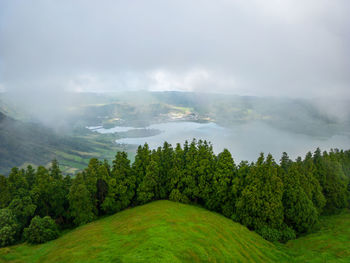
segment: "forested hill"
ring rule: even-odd
[[[26,163],[37,165],[45,165],[50,163],[52,159],[57,159],[62,163],[70,163],[74,167],[82,167],[86,165],[90,156],[84,160],[84,153],[98,152],[97,147],[103,147],[108,150],[114,146],[109,142],[100,146],[96,142],[95,144],[82,138],[73,137],[66,135],[61,135],[53,130],[38,123],[24,122],[11,118],[0,112],[0,174],[8,174],[13,166],[21,166]],[[71,155],[75,158],[70,159]]]
[[[63,138],[60,137],[50,130],[38,124],[21,122],[8,117],[2,113],[0,113],[0,172],[4,173],[14,166],[20,166],[25,162],[36,164],[45,164],[56,157],[54,148],[59,149],[72,143]],[[74,146],[81,149],[82,148],[77,142]]]
[[[92,158],[87,167],[73,178],[63,175],[55,160],[49,170],[44,167],[21,169],[14,167],[8,177],[0,176],[0,223],[0,246],[9,245],[24,239],[33,243],[40,243],[58,237],[57,224],[62,228],[86,224],[102,216],[115,213],[128,208],[154,201],[167,199],[173,201],[198,205],[221,214],[254,230],[267,240],[284,242],[317,229],[321,215],[338,213],[349,206],[350,191],[350,151],[336,150],[322,153],[320,149],[294,161],[284,152],[278,164],[271,155],[261,154],[254,164],[243,160],[238,166],[227,149],[216,155],[210,143],[194,140],[190,143],[186,142],[183,146],[177,144],[174,148],[166,142],[156,150],[150,150],[147,144],[138,147],[134,162],[131,164],[126,152],[117,152],[112,164]]]

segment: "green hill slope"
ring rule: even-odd
[[[287,255],[270,242],[266,241],[255,233],[250,231],[245,227],[217,214],[198,207],[166,201],[158,201],[140,207],[132,208],[81,227],[67,233],[58,239],[42,245],[35,246],[24,244],[0,249],[0,262],[6,262],[10,261],[15,262],[278,262],[289,259]]]
[[[64,134],[60,134],[51,129],[37,123],[22,122],[11,118],[0,112],[0,174],[8,174],[13,166],[22,166],[29,163],[35,165],[45,165],[56,159],[60,162],[62,170],[66,173],[73,173],[77,168],[82,169],[88,164],[90,158],[95,157],[102,159],[112,159],[119,148],[112,144],[113,139],[100,139],[97,134],[90,134],[91,139],[85,137],[69,136]]]
[[[292,257],[298,262],[350,262],[350,211],[345,209],[341,214],[329,216],[325,216],[321,218],[321,228],[318,232],[301,237],[295,240],[291,240],[286,244],[285,248]]]

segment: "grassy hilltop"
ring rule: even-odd
[[[0,262],[116,262],[235,262],[261,262],[278,261],[287,257],[285,253],[278,250],[275,246],[247,228],[220,215],[198,207],[167,201],[158,201],[146,205],[130,209],[83,226],[65,234],[60,238],[42,245],[35,246],[26,244],[0,249]]]
[[[80,227],[63,235],[59,239],[40,245],[34,245],[22,244],[0,249],[0,262],[350,262],[350,214],[348,210],[339,215],[322,217],[320,231],[295,240],[289,241],[286,245],[270,243],[245,227],[222,216],[199,207],[166,201],[158,201],[127,210]]]

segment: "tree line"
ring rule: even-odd
[[[237,165],[227,149],[215,156],[211,143],[194,140],[183,145],[177,144],[174,148],[166,142],[156,150],[151,150],[147,144],[138,147],[134,162],[131,164],[126,152],[118,152],[112,163],[92,158],[87,167],[73,178],[67,175],[63,175],[56,160],[52,162],[51,169],[40,166],[34,170],[30,165],[25,169],[13,168],[8,177],[0,176],[0,247],[26,240],[31,243],[40,243],[56,238],[60,229],[86,224],[101,216],[115,213],[127,208],[166,198],[172,201],[199,205],[221,214],[254,230],[267,240],[285,242],[300,235],[317,229],[320,215],[333,214],[349,206],[350,194],[350,150],[346,151],[336,149],[329,152],[323,152],[318,148],[314,153],[308,152],[303,160],[300,156],[294,162],[284,152],[278,164],[269,153],[266,158],[262,152],[256,162],[242,161]]]

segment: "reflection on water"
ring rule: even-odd
[[[162,145],[165,140],[174,145],[178,142],[182,143],[186,140],[191,141],[193,138],[206,140],[212,142],[214,150],[217,154],[225,148],[229,149],[236,161],[244,160],[255,161],[260,152],[269,153],[273,154],[276,160],[279,160],[282,152],[285,151],[293,158],[299,156],[304,156],[307,151],[314,151],[318,146],[323,150],[328,150],[331,148],[350,149],[350,138],[343,136],[335,136],[328,138],[317,138],[309,136],[276,129],[266,124],[259,122],[251,122],[246,124],[238,125],[231,129],[225,128],[213,123],[179,122],[170,122],[151,125],[145,128],[162,130],[160,134],[151,137],[133,138],[124,138],[116,141],[117,143],[141,145],[147,142],[152,149]],[[126,131],[135,128],[129,127],[118,127],[110,129],[93,129],[101,133],[108,133]]]

